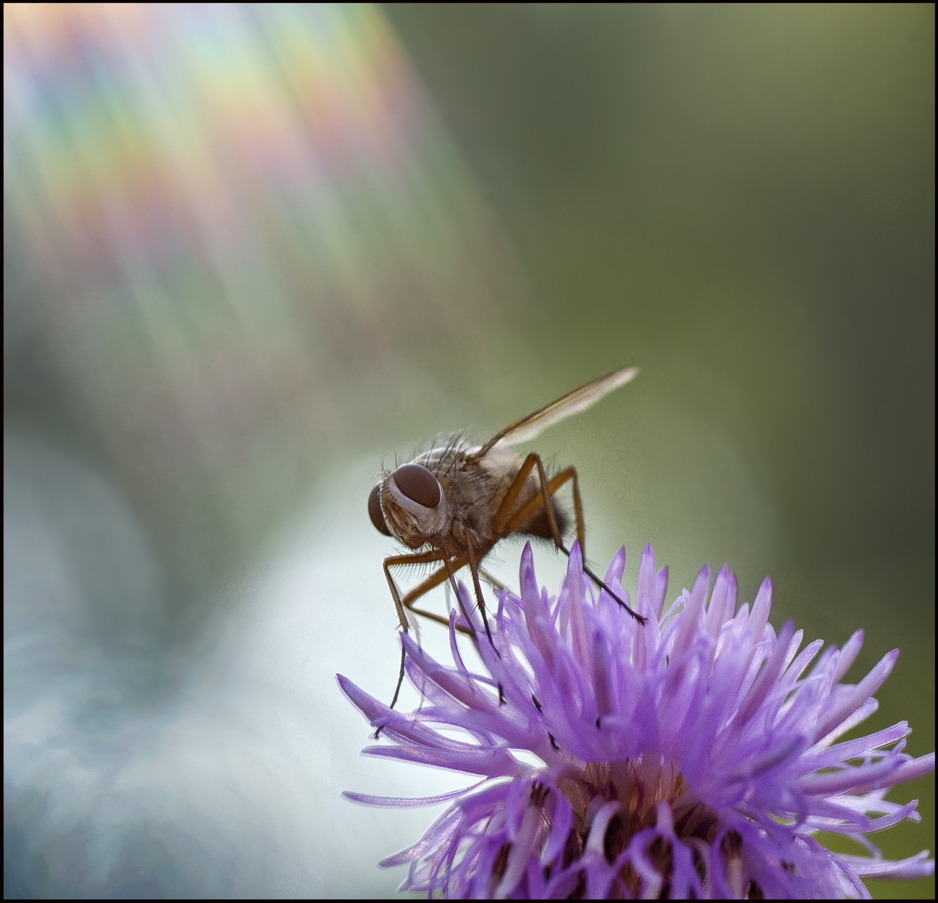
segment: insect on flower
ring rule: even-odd
[[[372,490],[367,504],[372,523],[382,533],[394,537],[414,551],[385,558],[383,566],[403,631],[409,630],[408,611],[448,626],[447,618],[415,607],[414,603],[429,591],[449,579],[455,588],[455,572],[468,565],[485,629],[491,641],[479,578],[481,562],[497,543],[508,536],[523,535],[547,539],[569,557],[562,535],[569,519],[556,498],[557,490],[571,482],[577,535],[581,550],[584,544],[584,519],[576,469],[570,465],[549,478],[540,455],[533,452],[522,458],[506,447],[531,440],[547,427],[585,409],[635,376],[638,368],[628,366],[601,377],[503,428],[481,446],[459,438],[435,447],[384,475]],[[434,572],[402,596],[390,570],[414,564],[439,564]],[[584,572],[641,623],[645,621],[586,567]]]

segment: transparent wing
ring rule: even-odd
[[[517,444],[531,440],[548,427],[586,409],[614,390],[632,380],[638,372],[638,367],[625,367],[617,370],[596,379],[538,410],[514,422],[501,430],[480,448],[473,457],[481,457],[498,443]]]

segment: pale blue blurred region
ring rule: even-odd
[[[370,731],[337,689],[335,673],[344,669],[389,700],[399,663],[395,615],[379,565],[386,548],[364,514],[368,490],[395,442],[413,442],[460,385],[467,407],[509,354],[518,290],[506,244],[425,98],[379,9],[371,6],[130,6],[24,6],[5,10],[5,641],[5,889],[13,896],[372,896],[390,893],[400,879],[375,865],[407,836],[419,836],[426,814],[373,813],[340,798],[344,789],[366,789],[372,769],[358,759]],[[369,789],[414,796],[435,783],[386,778],[381,770]],[[509,378],[527,360],[522,350],[502,371]]]
[[[339,798],[342,789],[412,797],[460,786],[449,775],[358,757],[369,732],[333,682],[338,670],[380,698],[390,698],[398,663],[394,612],[379,565],[394,546],[367,523],[365,497],[378,473],[450,429],[492,430],[616,365],[640,365],[635,383],[537,441],[547,460],[580,467],[592,559],[602,570],[620,543],[628,547],[627,587],[646,542],[671,569],[673,597],[703,563],[731,565],[748,600],[767,573],[775,585],[774,623],[793,617],[807,636],[841,644],[859,626],[868,632],[857,675],[896,645],[904,652],[880,696],[876,726],[909,719],[913,755],[934,749],[934,10],[927,6],[697,7],[459,6],[25,6],[5,13],[5,890],[8,896],[377,896],[390,894],[402,876],[375,863],[417,839],[439,809],[369,810]],[[933,782],[919,781],[924,824],[881,839],[892,858],[934,846]],[[490,569],[513,582],[520,544],[507,545]],[[933,896],[933,881],[874,891]],[[548,549],[537,560],[546,581],[563,569]],[[423,641],[444,655],[446,637],[430,625]]]

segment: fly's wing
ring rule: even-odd
[[[482,457],[488,451],[499,443],[510,445],[519,444],[533,439],[544,429],[588,408],[607,394],[632,380],[638,372],[638,367],[625,367],[598,378],[525,417],[518,420],[501,430],[480,448],[473,457]]]

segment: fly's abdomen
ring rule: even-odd
[[[527,483],[515,505],[515,511],[519,511],[534,500],[538,502],[536,508],[526,520],[516,527],[513,532],[553,540],[553,534],[542,491],[540,482],[535,473],[528,478]],[[551,506],[561,536],[563,536],[570,522],[569,518],[566,512],[553,496],[549,496],[548,502]]]
[[[523,524],[519,530],[520,533],[553,540],[553,535],[548,515],[544,506],[540,505],[532,517]],[[562,537],[564,535],[569,524],[569,516],[552,497],[550,503]]]

